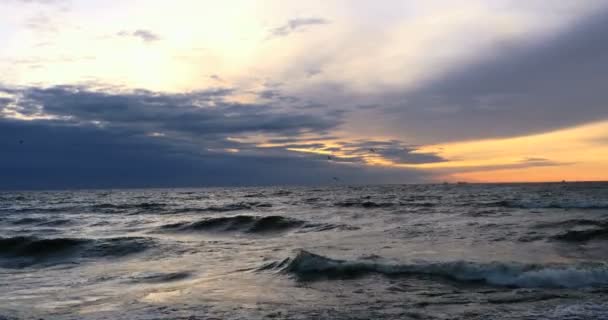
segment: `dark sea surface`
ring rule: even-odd
[[[608,319],[608,183],[569,183],[563,184],[348,186],[317,187],[112,190],[0,193],[0,319],[572,319]]]

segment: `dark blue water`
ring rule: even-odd
[[[0,319],[381,319],[608,319],[608,184],[597,183],[563,184],[351,186],[308,188],[258,188],[113,190],[0,193]]]

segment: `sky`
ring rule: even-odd
[[[344,0],[303,1],[255,0],[2,0],[0,10],[0,189],[164,187],[405,183],[581,181],[608,180],[608,32],[608,0],[555,1],[551,0],[420,0],[382,1]]]

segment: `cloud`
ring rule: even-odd
[[[118,32],[117,35],[123,37],[135,37],[145,42],[153,42],[161,40],[161,37],[151,31],[143,29],[138,29],[134,31],[133,32],[123,31]]]
[[[524,135],[549,131],[608,118],[608,92],[604,87],[608,70],[608,44],[602,37],[608,33],[608,15],[603,11],[580,21],[564,31],[547,37],[537,37],[514,43],[498,45],[494,49],[472,62],[464,64],[430,82],[420,84],[416,90],[400,93],[389,89],[377,95],[376,104],[387,106],[382,109],[388,122],[395,133],[414,135],[424,142],[448,141]]]
[[[38,14],[38,15],[31,17],[25,21],[25,27],[31,30],[36,31],[49,32],[53,32],[57,31],[57,27],[54,22],[46,15],[42,14]]]
[[[94,91],[82,86],[55,86],[46,88],[3,89],[7,92],[19,98],[18,108],[20,113],[27,115],[43,113],[53,117],[68,117],[80,123],[93,121],[115,127],[135,129],[145,132],[169,132],[179,135],[195,136],[212,135],[234,135],[256,133],[278,134],[284,136],[297,136],[306,132],[323,133],[337,126],[341,121],[335,113],[319,114],[304,113],[282,111],[269,105],[249,104],[241,104],[225,101],[235,90],[228,88],[211,89],[185,94],[165,94],[142,90],[137,90],[126,93],[113,93],[101,91]]]
[[[12,2],[18,5],[23,5],[26,10],[30,10],[34,8],[42,10],[45,12],[50,13],[50,9],[52,12],[53,23],[47,23],[57,28],[62,25],[64,21],[63,17],[58,16],[66,12],[71,11],[72,7],[72,0],[6,0],[2,2],[8,2],[9,4]],[[45,21],[39,20],[37,23],[36,18],[30,18],[26,25],[28,28],[32,28],[28,25],[39,25]],[[42,16],[39,12],[39,17],[43,17]],[[46,19],[50,22],[50,19]],[[42,29],[39,28],[35,30]]]
[[[171,187],[273,185],[295,184],[302,185],[320,185],[333,183],[331,177],[338,176],[345,183],[368,183],[372,182],[389,183],[420,182],[427,178],[424,172],[380,168],[367,168],[363,166],[343,166],[330,162],[291,155],[286,153],[249,155],[218,153],[199,154],[187,146],[167,142],[161,139],[138,135],[109,128],[102,128],[89,125],[66,125],[66,123],[48,120],[20,121],[0,118],[0,149],[3,155],[0,159],[0,189],[106,188],[137,187]]]
[[[485,172],[490,171],[509,170],[518,169],[549,167],[559,167],[576,165],[576,162],[557,161],[541,158],[524,158],[519,161],[514,163],[491,165],[483,165],[472,167],[440,168],[436,169],[436,173],[460,174]]]
[[[284,37],[294,32],[300,31],[304,29],[309,26],[329,24],[331,22],[322,18],[295,18],[287,21],[285,24],[275,28],[270,31],[270,37]]]
[[[235,141],[232,137],[246,137],[260,134],[303,142],[303,134],[313,133],[325,134],[339,125],[342,120],[335,114],[303,114],[266,105],[231,103],[228,98],[234,93],[233,89],[222,88],[183,94],[167,94],[142,90],[123,92],[96,91],[82,86],[55,86],[51,87],[3,88],[0,92],[0,150],[3,155],[0,160],[0,188],[58,188],[232,185],[297,184],[324,184],[332,182],[331,177],[338,176],[348,183],[421,181],[427,174],[423,172],[341,165],[284,148],[263,148],[251,143]],[[300,142],[299,147],[323,146],[319,144]]]
[[[305,152],[309,152],[320,158],[326,158],[328,155],[332,161],[337,162],[369,164],[379,161],[388,162],[393,165],[410,165],[434,163],[448,161],[437,154],[430,152],[421,152],[418,147],[409,145],[397,140],[384,141],[370,140],[357,140],[353,142],[343,141],[336,139],[330,143],[320,142],[312,143],[297,139],[273,139],[268,142],[278,144],[280,148]]]
[[[224,82],[224,81],[220,76],[215,74],[211,74],[210,76],[209,74],[209,78],[215,81],[220,82]]]
[[[395,164],[418,164],[442,162],[447,161],[438,155],[430,152],[424,153],[420,152],[416,146],[411,146],[397,140],[385,141],[370,141],[360,140],[353,143],[341,143],[341,149],[344,154],[350,156],[355,156],[363,158],[368,157],[376,157],[385,160],[387,160]]]

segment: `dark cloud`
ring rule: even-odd
[[[433,153],[421,153],[416,146],[411,146],[396,140],[386,141],[360,141],[362,140],[352,143],[341,143],[341,151],[347,155],[360,157],[369,156],[375,156],[387,160],[389,160],[397,164],[417,164],[443,162],[447,160]]]
[[[608,119],[608,91],[605,86],[608,81],[608,42],[604,40],[608,32],[608,15],[606,10],[581,20],[562,33],[541,37],[537,36],[515,43],[496,43],[494,49],[456,68],[429,82],[422,84],[412,91],[402,92],[385,90],[368,104],[383,106],[373,111],[383,113],[395,135],[414,135],[418,141],[427,142],[514,136],[542,132],[604,119]]]
[[[358,140],[354,142],[346,142],[334,141],[331,146],[321,142],[313,143],[297,143],[297,140],[274,139],[274,143],[282,143],[280,148],[291,149],[306,149],[318,152],[330,153],[330,160],[335,162],[364,163],[370,158],[375,158],[390,161],[396,164],[419,164],[443,162],[447,160],[434,153],[423,153],[419,151],[418,147],[409,145],[397,140],[383,141],[374,141]],[[315,154],[315,157],[322,158],[326,158],[328,154]]]
[[[0,107],[3,109],[7,107],[8,105],[9,104],[14,102],[14,99],[6,97],[0,97]]]
[[[143,29],[139,29],[132,32],[125,31],[121,31],[117,33],[118,36],[125,37],[133,37],[138,38],[143,41],[146,42],[153,42],[158,41],[162,38],[160,36],[156,34],[151,31]]]
[[[266,142],[273,144],[284,144],[301,143],[305,142],[310,140],[310,139],[298,137],[281,137],[277,138],[270,139]],[[322,136],[317,139],[320,140],[333,140],[338,138],[334,136]]]
[[[165,94],[141,90],[123,93],[96,91],[80,86],[57,86],[45,88],[5,88],[1,90],[0,111],[0,189],[27,188],[141,187],[152,186],[258,185],[273,184],[319,184],[332,183],[331,176],[341,176],[346,183],[391,182],[417,182],[425,178],[425,173],[420,172],[341,165],[306,154],[288,151],[285,147],[267,148],[234,141],[231,137],[247,137],[252,134],[261,134],[299,141],[306,132],[326,132],[340,124],[340,118],[330,114],[301,114],[264,105],[230,103],[225,99],[234,93],[232,89],[213,89],[185,94]],[[28,116],[48,117],[26,121],[2,117],[8,110]],[[302,142],[290,146],[309,147],[323,147],[323,145]]]
[[[331,22],[322,18],[297,18],[288,20],[284,25],[275,28],[270,31],[270,37],[282,37],[287,36],[292,33],[302,30],[309,26],[329,24]]]
[[[300,99],[294,96],[286,95],[281,92],[281,90],[275,89],[266,89],[259,92],[257,92],[258,96],[263,99],[268,99],[275,100],[286,103],[295,103],[299,101]]]
[[[329,162],[286,154],[278,155],[247,155],[212,153],[198,154],[183,146],[166,143],[162,140],[145,136],[127,135],[123,132],[81,125],[67,125],[51,121],[20,121],[0,120],[0,148],[2,152],[0,159],[0,189],[106,188],[137,187],[176,187],[254,185],[284,185],[288,184],[311,185],[332,183],[331,177],[338,176],[345,183],[361,184],[374,182],[391,183],[419,182],[426,178],[423,172],[339,165]]]
[[[323,149],[325,146],[325,144],[321,143],[303,143],[299,144],[291,144],[283,145],[280,147],[287,149],[302,149],[306,148],[311,149]]]
[[[316,114],[279,111],[268,105],[242,104],[224,102],[225,98],[233,93],[233,89],[226,88],[212,89],[186,94],[163,94],[142,90],[124,94],[117,94],[90,90],[76,86],[57,86],[48,88],[29,88],[12,92],[19,96],[19,106],[23,114],[38,113],[41,105],[46,113],[57,117],[68,116],[82,122],[95,121],[115,127],[136,128],[142,131],[172,132],[195,136],[216,134],[231,135],[254,133],[271,133],[286,136],[296,136],[306,132],[323,133],[337,125],[340,120],[333,114]]]

